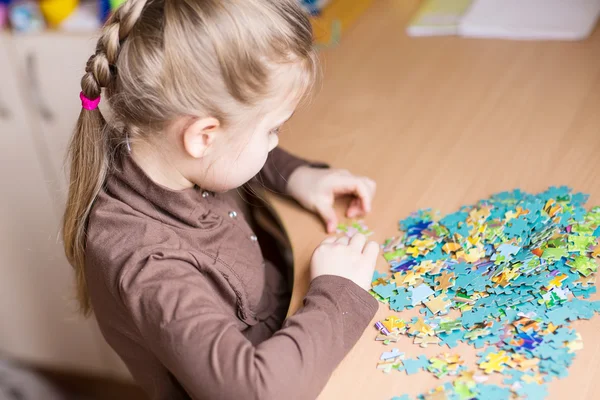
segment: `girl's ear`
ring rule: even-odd
[[[209,152],[215,140],[220,123],[216,118],[209,117],[195,120],[185,128],[182,134],[183,144],[185,150],[192,158],[202,158]]]

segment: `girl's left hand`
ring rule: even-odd
[[[346,212],[346,217],[351,218],[360,217],[371,211],[371,207],[376,188],[376,182],[366,177],[356,177],[346,170],[336,169],[320,169],[303,166],[296,169],[289,178],[287,189],[288,193],[306,209],[318,213],[325,222],[328,234],[336,231],[338,220],[333,207],[335,198],[342,195],[353,195],[354,197],[351,201]]]

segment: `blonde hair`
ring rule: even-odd
[[[273,65],[286,64],[300,67],[297,84],[301,93],[307,93],[315,77],[317,65],[312,43],[312,31],[309,21],[295,0],[129,0],[114,12],[103,28],[95,53],[89,58],[81,84],[83,94],[90,99],[100,97],[102,88],[112,110],[110,127],[99,110],[82,109],[69,147],[70,167],[70,186],[63,224],[63,233],[65,253],[76,274],[77,300],[84,315],[92,313],[84,272],[87,221],[96,197],[102,189],[110,169],[110,161],[119,143],[123,143],[125,134],[135,138],[159,132],[179,116],[213,116],[225,125],[243,108],[251,108],[264,99],[274,90],[269,85]]]

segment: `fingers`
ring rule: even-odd
[[[362,252],[367,240],[366,236],[362,234],[356,234],[350,239],[349,243],[350,247],[351,247],[361,252]]]
[[[365,182],[368,188],[372,193],[374,195],[376,191],[376,182],[370,178],[364,177]]]
[[[346,236],[343,236],[339,238],[334,242],[337,244],[348,245],[350,241],[350,238]]]
[[[370,212],[372,208],[372,203],[375,195],[376,189],[376,185],[375,181],[365,177],[360,178],[365,188],[365,198],[360,198],[362,205],[361,203],[364,213]]]
[[[372,241],[369,241],[364,248],[363,253],[366,257],[376,259],[380,251],[380,247],[379,246],[376,242]]]
[[[327,233],[334,233],[338,224],[337,217],[332,205],[324,205],[318,206],[317,211],[318,213],[325,223]]]
[[[350,203],[347,210],[346,215],[349,218],[354,218],[362,215],[363,214],[361,201],[357,198],[354,198]]]
[[[358,203],[362,212],[367,213],[371,211],[371,206],[372,198],[369,192],[369,190],[365,182],[359,178],[352,178],[355,180],[354,187],[354,193],[357,197]]]
[[[347,211],[348,216],[351,217],[370,212],[373,198],[375,193],[376,186],[375,182],[368,178],[362,177],[340,175],[334,184],[334,192],[338,194],[353,194],[358,198],[352,201]]]
[[[312,201],[304,201],[304,206],[317,212],[324,222],[328,233],[334,233],[338,224],[338,219],[333,207],[335,195],[346,194],[354,195],[356,198],[351,201],[346,211],[346,215],[349,219],[361,216],[371,211],[373,198],[375,193],[376,185],[374,181],[365,177],[357,177],[345,170],[337,170],[329,172],[318,186],[319,195],[313,197]]]
[[[336,237],[328,237],[322,241],[321,244],[330,244],[334,243],[337,239]]]

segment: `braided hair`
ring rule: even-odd
[[[140,140],[162,132],[175,119],[182,116],[197,118],[209,116],[217,118],[224,127],[244,110],[254,107],[274,92],[281,89],[271,84],[274,67],[284,65],[295,70],[293,86],[300,93],[307,93],[316,76],[316,58],[312,44],[312,30],[308,18],[295,0],[127,0],[110,17],[103,28],[94,53],[88,60],[81,82],[82,99],[98,99],[102,95],[111,112],[108,123],[97,106],[82,108],[69,148],[70,166],[69,194],[63,221],[63,237],[66,256],[75,271],[78,302],[83,313],[87,315],[92,311],[85,278],[85,245],[88,220],[96,198],[103,188],[119,146],[127,140]]]

